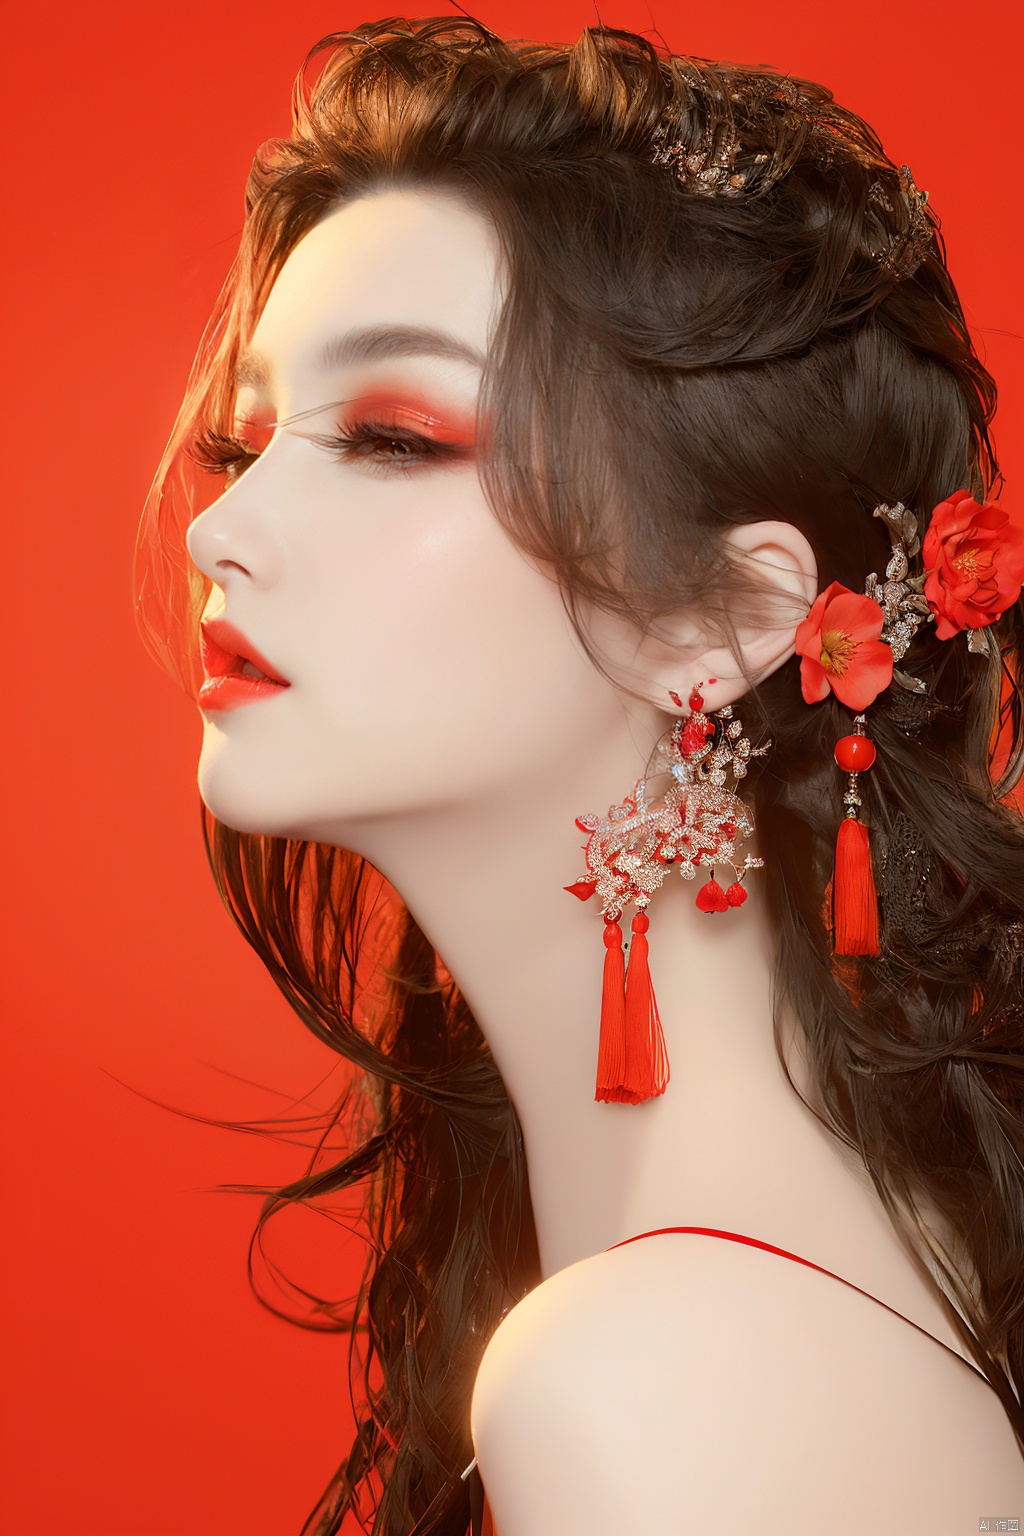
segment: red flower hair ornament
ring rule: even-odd
[[[884,621],[883,609],[871,598],[857,594],[834,580],[816,599],[808,615],[797,628],[795,650],[801,657],[801,687],[805,703],[816,703],[825,698],[831,689],[840,701],[855,712],[863,711],[891,681],[893,673],[893,655],[890,647],[880,639]]]
[[[864,711],[891,682],[924,693],[924,683],[895,668],[921,623],[935,620],[937,638],[945,640],[966,629],[971,652],[987,652],[991,642],[982,632],[1017,600],[1024,582],[1024,523],[990,501],[979,505],[967,491],[958,491],[934,508],[922,546],[915,517],[902,505],[876,507],[874,514],[887,520],[893,549],[883,582],[872,572],[861,596],[835,580],[819,595],[796,631],[795,650],[801,657],[801,690],[806,703],[820,702],[831,690],[844,705],[857,712]],[[909,576],[909,559],[922,550],[924,571]]]
[[[1024,581],[1024,524],[990,501],[980,505],[965,491],[959,491],[935,508],[923,541],[923,557],[926,570],[923,589],[936,623],[936,635],[943,641],[961,630],[987,627],[1016,601]]]
[[[882,581],[872,572],[861,596],[835,580],[819,595],[796,631],[795,650],[801,657],[801,691],[806,703],[821,702],[830,692],[855,713],[854,732],[836,742],[835,762],[848,776],[830,891],[834,955],[871,955],[879,952],[877,899],[866,824],[859,819],[858,775],[872,768],[877,749],[865,733],[865,711],[891,682],[917,693],[926,693],[926,683],[896,667],[922,623],[935,621],[937,638],[947,640],[966,629],[971,653],[994,653],[995,645],[986,630],[1018,599],[1024,579],[1024,523],[992,502],[977,503],[966,489],[954,493],[933,510],[922,546],[916,516],[901,504],[877,506],[873,515],[886,520],[893,550]],[[910,560],[921,551],[923,570],[909,574]]]

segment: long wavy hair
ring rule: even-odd
[[[348,199],[390,186],[446,188],[492,220],[508,272],[508,293],[484,376],[482,406],[497,427],[479,469],[492,509],[521,547],[556,570],[582,637],[590,604],[621,612],[642,628],[673,608],[696,606],[727,636],[744,581],[722,538],[731,525],[773,517],[796,524],[812,544],[822,578],[859,590],[891,553],[875,505],[901,501],[922,515],[958,488],[989,498],[1001,483],[989,431],[997,395],[968,335],[933,212],[865,123],[812,81],[669,54],[630,32],[590,27],[572,48],[503,40],[472,19],[383,20],[322,39],[295,82],[292,137],[263,144],[249,174],[242,242],[207,330],[145,512],[138,565],[141,618],[155,655],[194,688],[197,610],[208,590],[185,556],[183,530],[244,452],[232,437],[232,369],[286,256],[319,219]],[[952,1322],[997,1391],[1024,1447],[1024,1149],[1021,1081],[1024,823],[1010,796],[1024,763],[1019,672],[1024,606],[1019,600],[987,632],[996,643],[982,656],[924,626],[907,663],[928,692],[889,689],[871,710],[879,760],[864,785],[883,914],[881,954],[835,965],[825,913],[842,786],[831,749],[849,722],[835,699],[804,705],[796,655],[744,699],[744,719],[775,744],[746,779],[765,857],[763,900],[777,931],[777,996],[793,1006],[805,1032],[823,1123],[860,1157],[915,1263],[940,1274]],[[352,1330],[351,1374],[361,1393],[355,1442],[303,1527],[304,1536],[332,1536],[349,1513],[375,1533],[464,1533],[468,1524],[469,1398],[482,1350],[504,1312],[541,1277],[519,1124],[489,1049],[455,983],[391,887],[357,855],[334,847],[235,832],[205,816],[209,863],[226,906],[304,1023],[353,1067],[331,1121],[346,1138],[338,1156],[267,1196],[259,1223],[289,1204],[347,1195],[361,1207],[370,1256],[357,1298],[347,1306],[319,1303],[308,1325]]]

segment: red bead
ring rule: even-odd
[[[875,745],[867,736],[854,734],[843,737],[835,744],[834,757],[837,764],[844,772],[863,772],[871,767],[877,756]]]
[[[604,931],[604,944],[607,949],[621,947],[623,939],[621,928],[618,921],[614,920],[609,920],[606,924]]]
[[[673,704],[678,708],[682,708],[682,700],[677,691],[669,689],[669,696]]]
[[[638,911],[632,919],[631,928],[634,933],[646,933],[650,925],[646,913],[642,911]]]
[[[689,695],[688,703],[690,710],[696,712],[702,710],[704,702],[703,697],[695,687]]]

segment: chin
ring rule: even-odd
[[[397,792],[397,786],[375,779],[368,765],[346,785],[322,779],[305,764],[296,764],[287,753],[241,751],[237,743],[218,731],[206,729],[198,771],[198,786],[204,805],[220,823],[238,832],[333,844],[352,848],[359,840],[359,829],[365,822],[395,809],[389,791]]]
[[[223,825],[241,833],[288,837],[297,836],[291,825],[292,819],[285,814],[281,806],[253,791],[253,786],[247,785],[245,792],[239,792],[236,787],[222,784],[215,775],[211,778],[200,772],[199,787],[201,798],[208,811]]]
[[[303,819],[288,790],[277,775],[267,771],[254,773],[251,762],[244,765],[231,759],[237,755],[223,749],[227,743],[215,740],[207,730],[198,769],[198,786],[203,803],[214,817],[225,826],[242,833],[295,838],[306,835],[299,827]]]

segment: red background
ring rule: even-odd
[[[287,129],[290,85],[307,48],[322,35],[386,11],[318,0],[73,5],[61,0],[7,16],[3,171],[10,345],[3,380],[5,702],[9,719],[4,942],[10,947],[4,991],[3,1218],[4,1465],[0,1526],[11,1536],[283,1536],[297,1531],[348,1438],[343,1341],[293,1329],[259,1306],[246,1284],[246,1249],[258,1202],[208,1191],[219,1182],[280,1182],[300,1172],[304,1154],[168,1114],[140,1093],[207,1116],[265,1116],[318,1083],[333,1061],[289,1012],[219,907],[201,853],[194,774],[201,725],[195,709],[147,660],[133,626],[130,568],[134,530],[201,331],[239,234],[243,182],[256,145]],[[983,355],[1003,388],[997,435],[1010,498],[1021,498],[1020,73],[1019,0],[863,0],[845,8],[808,0],[743,0],[683,7],[662,1],[655,17],[672,48],[818,77],[877,128],[893,159],[907,162],[943,219],[952,268]],[[571,41],[596,14],[580,0],[480,0],[476,13],[499,32]],[[271,1227],[270,1253],[315,1287],[349,1264],[325,1222]],[[647,3],[607,0],[606,22],[642,31],[653,24]]]

